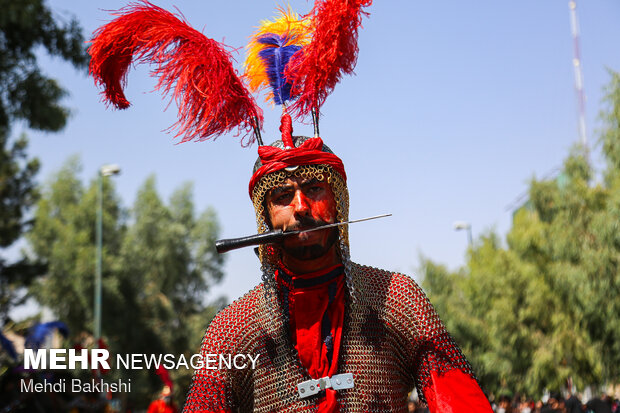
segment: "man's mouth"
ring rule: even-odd
[[[321,220],[317,220],[310,218],[302,218],[293,225],[285,229],[285,232],[300,231],[306,231],[314,229],[323,226],[330,224]]]
[[[323,226],[321,225],[315,225],[313,226],[302,226],[298,227],[293,231],[299,231],[303,233],[303,232],[316,229],[317,228]]]

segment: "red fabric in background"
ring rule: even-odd
[[[164,400],[159,399],[154,401],[150,404],[148,408],[147,413],[177,413],[177,411],[174,407],[167,404]]]
[[[293,343],[298,352],[301,364],[305,367],[311,378],[316,379],[337,374],[338,368],[338,360],[344,315],[344,271],[335,278],[314,286],[290,289],[289,298],[290,323]],[[340,411],[336,397],[337,392],[331,389],[326,389],[325,396],[320,398],[318,404],[320,413],[328,413]],[[322,325],[326,313],[329,318],[331,326],[330,331],[333,341],[333,350],[330,364],[328,357],[328,350],[322,336]],[[291,278],[293,285],[299,280],[308,280],[325,275],[342,265],[338,264],[325,270],[302,275],[287,273]],[[332,283],[336,283],[334,299],[329,303],[329,287]]]
[[[431,413],[460,413],[464,412],[473,413],[494,413],[490,404],[475,380],[471,377],[458,369],[454,369],[441,374],[431,370],[431,385],[423,389],[424,395],[426,399]]]

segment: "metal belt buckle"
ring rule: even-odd
[[[345,373],[327,377],[328,376],[318,379],[312,379],[299,383],[297,386],[300,399],[306,398],[314,395],[325,389],[331,388],[337,390],[349,389],[354,387],[354,382],[352,373]]]
[[[349,389],[354,387],[354,381],[352,373],[343,373],[345,374],[340,374],[332,376],[331,380],[332,388],[335,390],[340,390]]]

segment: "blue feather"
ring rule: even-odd
[[[68,335],[69,331],[65,323],[58,321],[43,323],[37,324],[31,328],[29,334],[26,338],[25,347],[37,349],[41,347],[48,336],[56,329],[65,337],[69,336]]]
[[[284,73],[286,66],[294,54],[301,49],[301,46],[293,45],[285,46],[289,39],[287,35],[267,34],[257,38],[257,42],[267,45],[274,46],[265,49],[259,52],[260,57],[266,66],[267,73],[274,96],[274,102],[277,104],[282,104],[291,98],[291,88],[292,84],[288,81]]]
[[[9,354],[9,356],[15,360],[17,359],[17,353],[14,346],[12,342],[8,339],[0,332],[0,342],[5,351]]]

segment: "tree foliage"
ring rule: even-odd
[[[43,0],[22,0],[18,2],[7,0],[0,0],[0,76],[0,128],[8,130],[11,121],[18,119],[25,120],[31,128],[49,131],[58,131],[64,127],[69,113],[67,109],[60,104],[60,100],[66,95],[66,91],[54,80],[45,76],[38,65],[35,52],[42,46],[50,55],[59,57],[78,68],[86,69],[88,60],[80,27],[76,20],[72,20],[65,24],[60,24],[52,15],[51,10],[46,7]]]
[[[204,298],[210,287],[222,279],[223,257],[215,253],[214,242],[220,232],[216,216],[212,208],[196,215],[190,184],[186,184],[175,191],[168,203],[163,202],[155,188],[155,180],[151,176],[138,192],[134,206],[130,211],[123,210],[115,193],[112,180],[104,177],[102,276],[102,334],[113,354],[185,354],[188,358],[198,348],[206,325],[223,303],[218,301],[209,305]],[[95,269],[95,228],[97,205],[97,179],[86,188],[79,179],[79,163],[73,158],[44,188],[36,211],[34,227],[27,237],[36,256],[47,264],[47,275],[30,289],[39,302],[48,307],[69,326],[74,342],[93,332],[94,273]],[[162,386],[154,371],[131,370],[111,372],[114,377],[132,378],[132,398],[143,404]],[[183,393],[189,384],[191,370],[183,369],[170,372],[179,392]]]
[[[44,188],[35,213],[35,223],[32,230],[28,235],[28,240],[34,254],[48,264],[47,275],[33,287],[32,292],[40,303],[50,307],[58,318],[67,324],[71,332],[84,330],[87,325],[92,329],[95,256],[95,228],[97,205],[97,185],[95,181],[86,189],[78,177],[81,168],[77,159],[73,157]],[[111,188],[111,182],[106,179],[104,188],[103,231],[105,249],[103,253],[104,283],[103,288],[106,293],[115,287],[110,285],[108,276],[115,259],[119,254],[121,239],[124,228],[120,219],[120,205]]]
[[[613,73],[603,116],[606,126],[602,134],[602,148],[607,164],[604,182],[593,184],[594,171],[587,161],[582,148],[576,147],[567,158],[559,176],[552,180],[532,180],[529,191],[529,200],[514,213],[512,227],[507,236],[507,248],[502,247],[498,237],[492,233],[482,236],[469,251],[466,267],[455,274],[429,261],[424,262],[425,286],[449,328],[472,362],[484,386],[498,394],[506,389],[537,395],[545,388],[560,389],[570,377],[579,388],[592,384],[617,382],[620,378],[620,247],[620,76]]]
[[[37,63],[37,53],[43,47],[50,55],[58,57],[80,69],[86,69],[88,59],[80,27],[74,19],[63,25],[57,21],[42,0],[22,0],[18,1],[0,0],[0,242],[0,250],[9,247],[28,229],[30,222],[26,215],[36,200],[37,194],[34,183],[34,178],[39,168],[37,159],[28,159],[26,152],[27,139],[23,136],[16,140],[10,139],[11,127],[16,120],[25,121],[29,127],[45,131],[60,131],[65,125],[70,111],[60,104],[66,93],[56,81],[44,75]],[[39,264],[23,259],[10,263],[0,257],[0,315],[4,320],[11,308],[24,302],[28,295],[23,295],[23,287],[28,285],[45,269]]]
[[[0,248],[7,248],[15,242],[30,225],[25,215],[27,210],[36,202],[37,192],[34,186],[33,178],[39,168],[38,160],[28,160],[25,151],[27,144],[26,139],[23,137],[14,142],[10,148],[7,147],[7,135],[0,133]],[[27,296],[17,293],[20,287],[28,284],[41,270],[40,266],[29,263],[23,259],[17,262],[9,263],[0,256],[0,317],[5,318],[12,307],[21,304]]]

